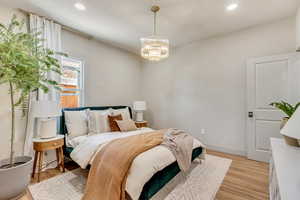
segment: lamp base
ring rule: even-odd
[[[143,122],[144,121],[143,118],[143,112],[137,112],[136,115],[136,121],[139,122]]]
[[[297,139],[287,136],[284,135],[284,137],[286,144],[291,145],[289,146],[299,147],[300,147],[300,146]]]

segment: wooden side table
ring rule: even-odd
[[[58,166],[58,168],[64,172],[65,172],[64,163],[63,147],[64,143],[64,135],[58,135],[57,137],[48,139],[41,139],[37,138],[33,139],[33,147],[35,151],[35,154],[33,166],[32,178],[34,178],[36,170],[37,164],[38,166],[38,183],[40,180],[40,174],[42,169],[43,159],[44,152],[50,150],[56,150],[56,155]]]
[[[139,128],[148,127],[148,122],[146,121],[139,122],[135,121],[135,123],[138,129]]]

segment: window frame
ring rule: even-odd
[[[65,66],[70,68],[74,68],[75,67],[64,65],[63,63],[63,59],[68,59],[81,62],[81,65],[79,71],[79,89],[70,89],[64,88],[64,84],[60,83],[61,85],[61,89],[62,89],[60,97],[61,96],[74,96],[74,94],[77,96],[79,96],[79,103],[78,107],[83,107],[85,104],[85,94],[84,75],[85,63],[83,59],[70,56],[66,57],[63,56],[61,60],[62,71]],[[72,92],[77,91],[76,93],[70,93],[72,94],[65,93],[63,92],[68,91]]]

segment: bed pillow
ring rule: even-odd
[[[131,119],[128,107],[127,107],[123,109],[112,109],[111,107],[110,112],[110,114],[114,116],[117,115],[121,114],[122,115],[122,119],[124,120],[128,120]]]
[[[118,126],[122,132],[130,131],[134,131],[137,130],[137,127],[134,121],[130,119],[128,120],[116,120]]]
[[[89,135],[99,133],[110,132],[110,128],[108,119],[108,115],[110,114],[109,110],[88,110],[87,113],[88,119],[88,123]]]
[[[78,136],[87,135],[88,133],[88,127],[86,110],[82,111],[66,111],[64,112],[65,116],[65,121],[68,133],[68,137],[73,138]]]
[[[116,115],[108,115],[109,124],[110,126],[111,132],[116,132],[120,131],[120,129],[116,121],[118,120],[122,120],[122,115],[120,114]]]

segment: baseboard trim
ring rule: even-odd
[[[211,145],[206,145],[207,149],[208,149],[221,152],[230,154],[242,156],[246,156],[247,155],[245,151],[242,151],[230,149],[222,147]]]

